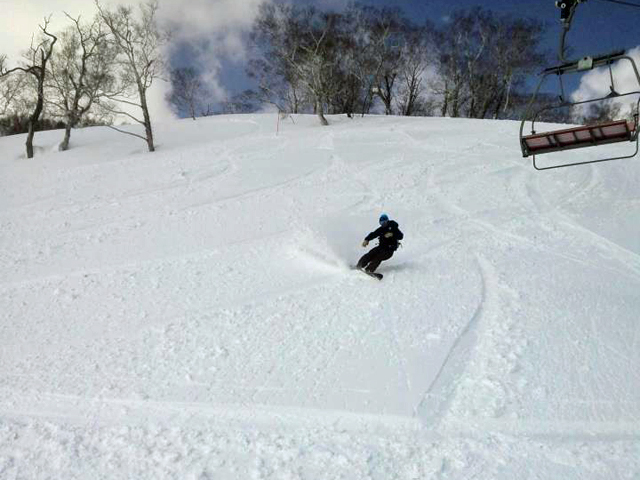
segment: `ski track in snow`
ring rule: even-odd
[[[538,478],[589,479],[640,478],[640,337],[639,328],[640,244],[636,243],[639,170],[633,162],[539,174],[518,156],[516,123],[443,119],[332,118],[330,128],[318,128],[313,117],[301,116],[275,136],[272,115],[254,115],[176,122],[159,127],[160,149],[153,155],[144,154],[136,141],[99,128],[74,131],[73,148],[64,154],[43,146],[32,162],[21,158],[22,137],[0,138],[0,270],[0,479],[66,478],[233,478],[510,479],[525,471]],[[380,283],[348,269],[364,251],[357,246],[382,210],[397,218],[405,235],[404,248],[379,268],[385,279]],[[43,145],[54,145],[59,132],[41,132],[35,137]]]
[[[488,278],[490,266],[486,260],[480,257],[477,260],[481,284],[480,299],[477,308],[459,335],[455,340],[446,355],[443,362],[418,407],[418,414],[426,425],[430,428],[437,429],[442,418],[447,411],[455,391],[456,384],[463,375],[466,366],[470,360],[478,333],[479,324],[486,311],[494,300],[487,295],[493,295],[493,290],[488,290]],[[495,275],[492,271],[490,275]]]

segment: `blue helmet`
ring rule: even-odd
[[[380,225],[384,225],[385,223],[389,221],[389,216],[383,213],[379,218],[379,221]]]

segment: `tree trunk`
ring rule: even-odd
[[[445,93],[441,109],[441,116],[444,117],[446,116],[448,108],[448,94]]]
[[[27,158],[33,158],[34,154],[33,141],[35,133],[35,129],[40,116],[43,109],[44,99],[44,76],[38,78],[38,98],[35,109],[29,121],[28,133],[26,141],[26,148]]]
[[[145,130],[148,147],[149,152],[154,152],[155,150],[153,135],[151,124],[149,119],[145,119]],[[144,116],[148,118],[148,114]]]
[[[322,126],[328,126],[329,124],[322,111],[319,111],[318,114],[317,114]]]
[[[69,146],[71,131],[72,127],[71,122],[67,122],[65,126],[65,132],[63,140],[60,144],[59,147],[59,151],[64,151],[68,150]]]
[[[392,115],[393,111],[392,110],[393,85],[395,81],[395,76],[383,76],[384,82],[383,88],[379,86],[376,94],[382,101],[385,106],[385,115]]]
[[[506,91],[506,98],[504,102],[504,107],[502,111],[507,112],[509,106],[511,89],[512,81],[512,74],[509,74],[507,82]]]
[[[441,109],[441,117],[445,117],[447,113],[449,105],[449,89],[447,84],[445,82],[443,96],[443,101]]]
[[[476,118],[476,101],[474,97],[474,93],[472,90],[472,96],[469,108],[467,113],[467,117],[470,118]]]
[[[299,99],[297,94],[297,90],[295,86],[291,86],[292,92],[292,98],[291,113],[294,114],[298,114],[299,112]]]
[[[149,152],[154,152],[155,150],[151,121],[146,98],[146,93],[144,89],[140,88],[140,94],[141,106],[143,113],[144,120],[145,134]]]
[[[452,98],[451,115],[454,119],[455,118],[459,117],[460,103],[460,92],[459,87],[460,86],[456,85],[452,93]]]
[[[413,114],[420,91],[420,83],[415,73],[410,80],[408,86],[407,96],[407,100],[406,105],[404,109],[404,116],[410,116]]]
[[[316,102],[316,109],[317,115],[320,121],[322,126],[328,126],[329,124],[327,120],[324,115],[322,106],[320,102]]]
[[[26,150],[27,158],[31,159],[34,155],[33,142],[35,131],[35,121],[29,121],[28,128],[28,133],[26,141]]]
[[[385,105],[385,115],[392,115],[392,106],[391,108],[392,95],[393,81],[390,82],[388,77],[385,77],[385,94],[383,98]]]
[[[480,115],[481,120],[486,118],[489,111],[493,102],[490,98],[484,102]]]
[[[373,85],[369,84],[367,89],[367,93],[364,97],[362,104],[362,108],[361,117],[364,117],[366,113],[367,114],[369,113],[371,104],[373,103],[373,95],[372,91]]]

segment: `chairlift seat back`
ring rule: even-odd
[[[635,121],[619,120],[595,125],[586,125],[567,129],[538,133],[522,137],[524,156],[548,153],[565,150],[625,141],[634,141],[637,135]]]

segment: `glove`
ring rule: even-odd
[[[386,238],[390,238],[393,237],[393,233],[392,232],[388,232],[384,234],[385,239]]]
[[[369,241],[368,240],[364,240],[362,243],[362,247],[367,247],[369,243]]]

